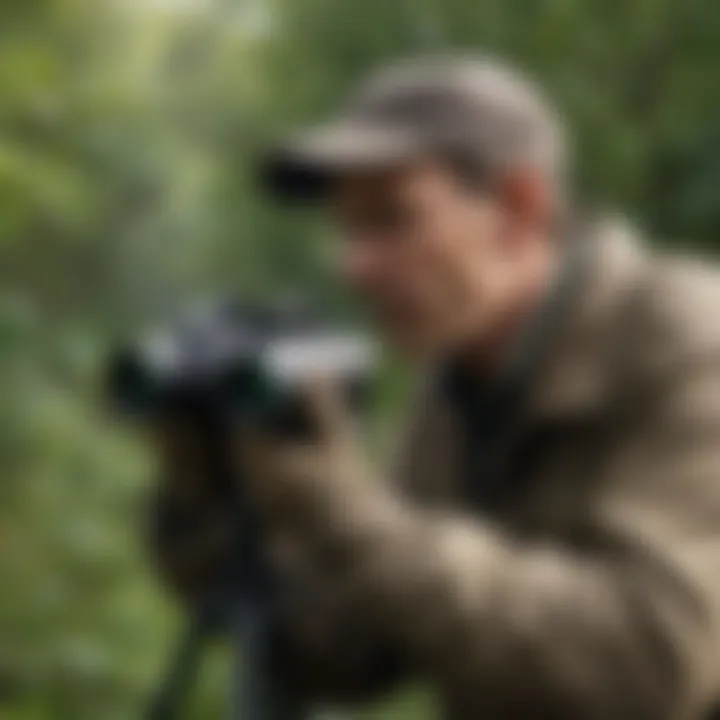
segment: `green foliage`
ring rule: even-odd
[[[175,610],[158,591],[144,562],[140,539],[142,499],[152,467],[137,442],[106,423],[98,386],[103,353],[121,334],[162,315],[194,295],[237,287],[255,295],[308,286],[333,308],[349,306],[322,266],[325,227],[315,214],[274,209],[256,192],[250,170],[255,153],[278,131],[315,118],[344,97],[351,83],[380,63],[438,44],[505,55],[538,76],[565,110],[582,158],[576,173],[582,187],[632,213],[662,239],[685,238],[712,250],[720,234],[717,66],[720,52],[720,6],[707,0],[364,0],[21,0],[3,3],[0,27],[0,371],[0,717],[10,720],[134,718],[159,667],[177,619]],[[205,674],[194,717],[217,718],[222,695],[222,655]],[[417,717],[426,704],[411,693],[393,711],[393,716]],[[389,382],[384,405],[394,404],[395,382]]]

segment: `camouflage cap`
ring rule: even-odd
[[[499,62],[484,58],[433,57],[407,61],[380,72],[364,85],[337,118],[323,125],[300,133],[274,150],[263,166],[264,177],[271,191],[280,197],[309,198],[322,196],[334,178],[343,173],[396,165],[424,155],[439,154],[460,158],[489,176],[516,165],[533,166],[555,179],[564,171],[565,140],[562,122],[536,87],[520,73]]]

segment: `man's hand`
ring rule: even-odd
[[[360,459],[354,431],[340,395],[329,383],[317,383],[302,390],[304,405],[313,429],[312,436],[302,440],[277,439],[250,425],[241,427],[235,449],[239,477],[244,486],[239,493],[248,495],[261,517],[271,558],[286,556],[286,552],[276,553],[277,537],[283,537],[292,546],[310,538],[295,533],[311,516],[325,509],[317,505],[326,494],[322,489],[332,485],[333,492],[342,492],[342,486],[367,480],[368,474]],[[169,420],[152,427],[152,442],[158,453],[161,481],[152,510],[150,522],[150,543],[163,581],[187,599],[195,598],[210,587],[229,560],[237,520],[225,498],[217,496],[201,436],[191,423]],[[344,521],[334,512],[333,521]]]
[[[323,503],[323,492],[332,486],[339,490],[348,485],[368,481],[369,472],[360,452],[355,430],[340,394],[334,386],[327,382],[316,382],[304,388],[302,394],[306,410],[313,429],[311,436],[300,440],[277,439],[253,427],[243,427],[240,432],[238,460],[250,493],[263,517],[270,525],[301,522],[305,512],[317,512],[320,508],[308,508],[308,503]]]

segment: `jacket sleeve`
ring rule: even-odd
[[[276,543],[272,557],[277,579],[277,591],[273,610],[274,632],[272,655],[279,676],[292,695],[304,703],[348,704],[368,701],[392,689],[405,675],[406,667],[398,645],[380,634],[365,619],[332,581],[308,558],[300,558],[297,547],[293,545],[281,552]]]
[[[273,566],[280,584],[275,611],[275,641],[274,654],[278,672],[295,695],[308,702],[363,703],[390,691],[410,675],[410,662],[400,643],[379,630],[356,604],[356,595],[335,577],[334,568],[330,568],[291,533],[285,536],[280,531],[268,545]],[[437,427],[428,427],[427,413],[422,412],[428,400],[424,391],[413,402],[397,442],[388,475],[392,489],[405,502],[420,505],[428,502],[433,493],[427,480],[429,467],[420,472],[417,450],[430,435],[437,435]]]
[[[694,717],[704,710],[716,690],[720,641],[720,374],[715,367],[690,371],[645,409],[611,451],[593,522],[582,543],[527,544],[486,523],[454,514],[431,513],[412,508],[383,485],[357,481],[358,477],[319,473],[314,482],[294,486],[292,525],[304,543],[334,567],[335,582],[344,588],[355,608],[371,620],[379,635],[391,639],[435,680],[450,697],[464,699],[473,710],[508,717],[545,717],[663,719]]]

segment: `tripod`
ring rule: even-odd
[[[306,715],[291,698],[287,697],[282,687],[273,678],[270,666],[267,619],[258,608],[249,603],[241,603],[230,616],[222,619],[222,631],[227,633],[231,641],[234,665],[229,696],[229,720],[302,720]],[[207,643],[218,631],[218,618],[214,617],[212,612],[200,611],[189,622],[167,673],[146,715],[147,720],[179,720],[182,708],[195,681],[202,653]]]
[[[271,593],[267,575],[258,561],[256,537],[245,519],[244,542],[240,542],[231,571],[223,588],[215,592],[193,612],[166,674],[147,712],[147,720],[179,720],[182,708],[197,676],[201,656],[209,640],[221,632],[227,635],[232,647],[233,668],[229,698],[229,720],[303,720],[305,714],[295,700],[291,698],[274,675],[272,659],[272,630],[268,607]]]
[[[146,720],[179,720],[188,694],[196,678],[201,657],[208,641],[219,634],[226,634],[232,646],[233,667],[229,697],[229,720],[303,720],[305,714],[296,700],[290,697],[275,674],[272,659],[271,603],[274,595],[272,577],[262,557],[259,524],[248,503],[241,498],[233,498],[236,535],[229,563],[218,583],[193,610],[165,676],[146,714]],[[224,419],[206,415],[199,424],[207,460],[214,480],[221,487],[242,488],[229,457],[231,425]]]

